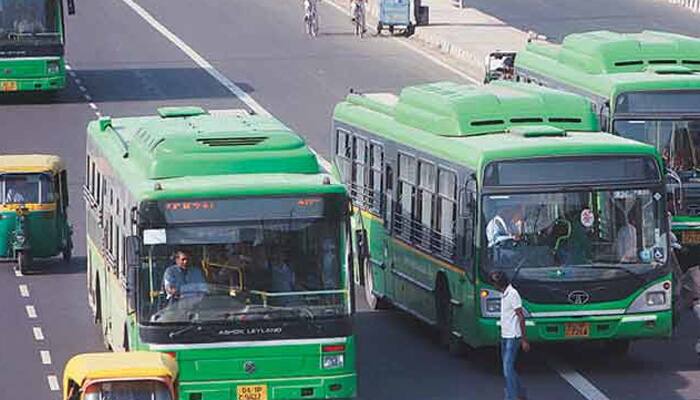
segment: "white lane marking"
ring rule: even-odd
[[[25,307],[27,315],[30,319],[36,319],[37,317],[37,315],[35,307],[32,305],[26,305]]]
[[[47,365],[51,365],[52,363],[50,352],[51,351],[45,350],[41,350],[40,353],[42,364]]]
[[[84,95],[84,97],[88,102],[92,102],[92,98],[91,96],[87,91]]]
[[[56,375],[48,375],[47,377],[49,386],[51,391],[58,391],[60,390],[60,386],[57,378]]]
[[[26,297],[24,298],[30,297],[28,286],[25,284],[20,284],[19,286],[19,290],[21,297]]]
[[[91,109],[96,110],[98,109],[96,104],[93,102],[91,102],[88,104]]]
[[[569,366],[559,361],[552,360],[549,363],[552,368],[587,400],[610,400],[610,399],[582,375]]]
[[[23,275],[21,271],[20,272],[19,268],[14,268],[14,273],[16,277],[22,277]]]
[[[85,86],[79,85],[78,87],[80,91],[85,92],[87,92],[87,88]],[[76,80],[77,82],[77,79]]]
[[[76,77],[77,78],[74,78],[75,83],[79,85],[81,85],[82,82],[81,79],[80,79]]]
[[[226,88],[235,96],[258,114],[268,116],[273,115],[261,105],[251,96],[236,85],[208,62],[205,58],[200,55],[190,46],[164,26],[142,7],[132,0],[121,0],[131,8],[149,24],[182,51],[199,66]],[[322,167],[330,172],[331,163],[314,151],[317,155]]]
[[[399,44],[404,47],[409,49],[426,58],[430,61],[471,82],[477,84],[481,84],[481,82],[462,71],[448,64],[437,57],[427,52],[416,45],[404,39],[405,40],[395,37],[390,37],[394,42]],[[329,4],[345,15],[350,16],[350,12],[332,1],[329,1],[325,4]]]
[[[36,341],[43,341],[45,338],[41,327],[35,326],[37,327],[33,327],[33,334]]]
[[[215,68],[205,59],[187,44],[158,21],[142,7],[132,0],[121,0],[133,10],[155,29],[165,37],[182,51],[199,66],[220,83],[255,112],[262,115],[270,115],[270,113],[249,95]]]
[[[67,63],[65,64],[65,68],[67,71],[71,71],[72,69],[72,67]]]

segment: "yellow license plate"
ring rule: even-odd
[[[0,91],[16,91],[18,90],[18,86],[16,81],[2,81],[4,82],[0,82]]]
[[[588,337],[590,334],[590,323],[565,323],[565,337]]]
[[[700,231],[683,231],[682,234],[682,243],[685,244],[700,244]]]
[[[242,385],[237,387],[237,400],[268,400],[267,389],[267,385]]]

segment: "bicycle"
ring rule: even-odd
[[[305,13],[304,17],[305,29],[306,33],[312,37],[317,37],[319,29],[317,7],[317,0],[304,0],[304,5]]]

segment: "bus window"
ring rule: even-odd
[[[454,253],[455,224],[456,214],[456,177],[454,173],[440,168],[438,176],[437,219],[437,224],[436,229],[439,233],[441,238],[441,249],[444,254],[451,257]]]
[[[420,240],[424,246],[431,248],[431,229],[433,225],[433,198],[436,190],[437,180],[435,166],[431,163],[421,160],[419,163],[419,175],[416,216],[419,220],[421,225]]]
[[[352,186],[353,198],[356,198],[360,204],[366,204],[367,202],[366,174],[367,152],[367,144],[366,140],[358,137],[354,137],[353,144],[353,158],[352,181]]]
[[[378,213],[381,212],[382,175],[383,165],[383,149],[381,145],[373,142],[370,146],[370,167],[369,180],[370,208]]]
[[[336,160],[339,171],[341,175],[342,182],[346,184],[350,182],[351,174],[351,148],[350,135],[348,132],[339,129],[337,132]]]
[[[411,227],[412,225],[416,178],[416,162],[414,157],[404,154],[399,154],[399,181],[398,194],[399,198],[397,202],[399,207],[395,224],[399,234],[405,238],[410,240],[412,231]]]

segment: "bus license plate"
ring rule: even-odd
[[[267,391],[267,385],[241,385],[237,387],[237,400],[268,400]]]
[[[565,337],[588,337],[590,333],[590,323],[565,323]]]
[[[696,230],[694,231],[683,231],[682,234],[682,243],[685,244],[700,244],[700,231]]]
[[[15,81],[4,81],[0,83],[0,91],[17,91],[18,89],[17,82]]]

